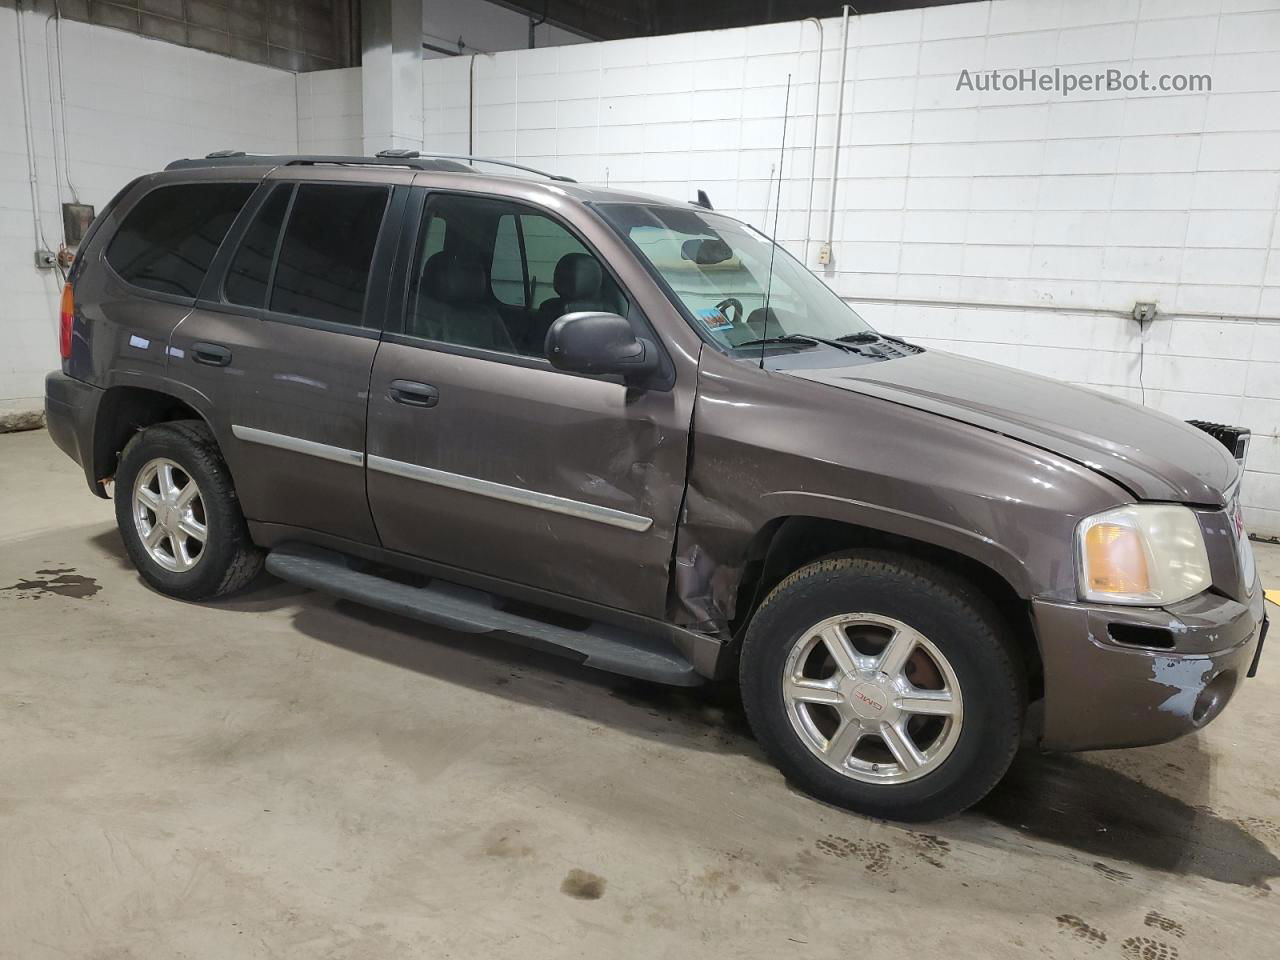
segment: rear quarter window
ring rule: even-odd
[[[128,283],[155,292],[191,298],[196,296],[217,250],[236,217],[256,187],[254,183],[221,182],[162,185],[148,193],[129,210],[107,248],[105,258],[113,270]]]

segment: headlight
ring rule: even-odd
[[[1081,521],[1076,533],[1080,593],[1083,599],[1100,602],[1148,605],[1162,605],[1187,599],[1210,587],[1211,577],[1207,553],[1197,516],[1187,507],[1161,504],[1133,504],[1110,510]]]

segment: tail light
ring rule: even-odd
[[[73,325],[74,321],[74,297],[71,283],[66,283],[63,288],[60,306],[59,343],[60,354],[63,359],[68,359],[71,355]]]

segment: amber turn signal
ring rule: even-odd
[[[1150,578],[1141,534],[1135,528],[1113,523],[1099,523],[1089,528],[1085,536],[1086,582],[1089,591],[1106,594],[1144,594],[1150,591]]]

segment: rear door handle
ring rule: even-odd
[[[397,379],[390,382],[388,391],[393,401],[411,406],[424,407],[434,407],[439,401],[439,390],[431,385],[418,382]]]
[[[198,363],[216,366],[226,366],[230,364],[232,357],[231,351],[226,347],[216,344],[205,342],[197,342],[192,345],[191,350],[193,360]]]

